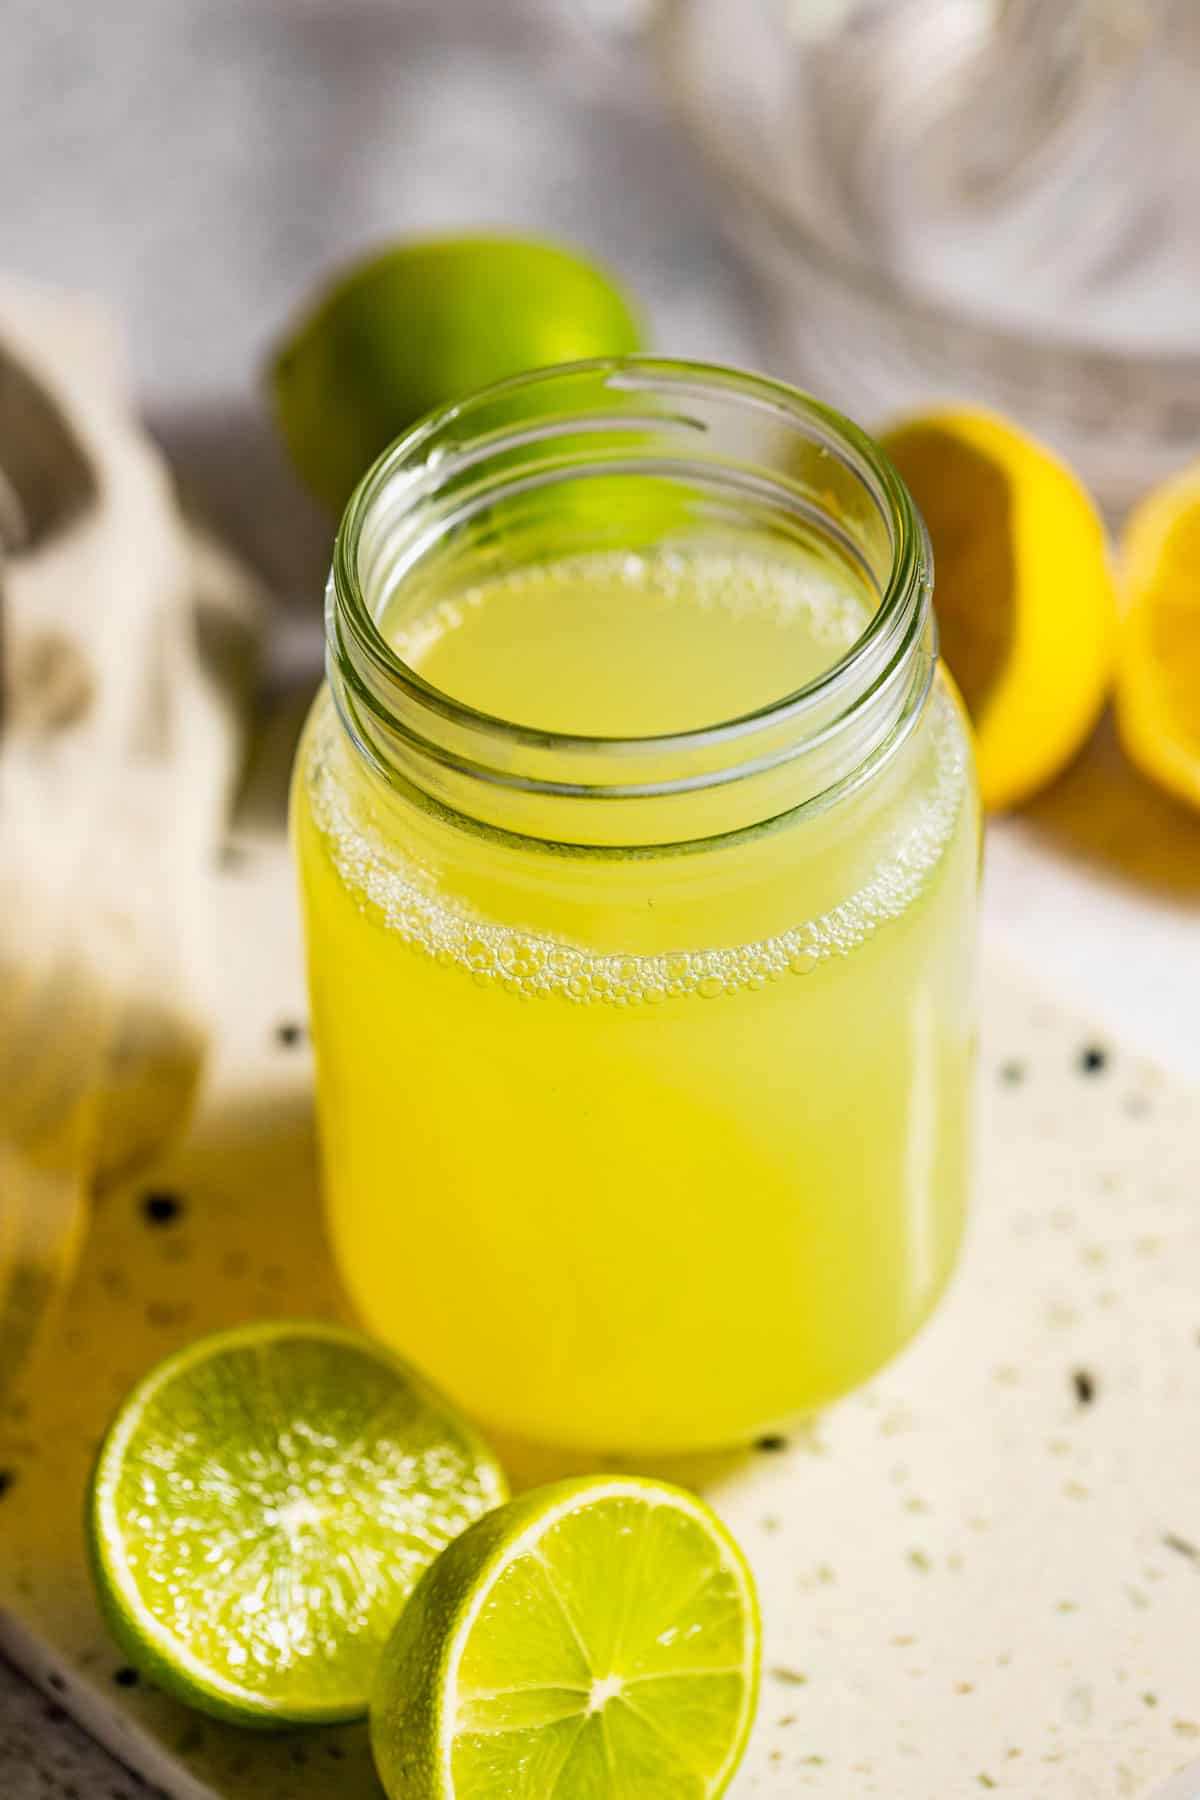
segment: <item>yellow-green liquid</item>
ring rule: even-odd
[[[977,815],[958,703],[939,682],[918,727],[879,773],[837,802],[690,852],[585,854],[504,845],[386,792],[357,765],[327,698],[318,702],[302,754],[296,792],[328,1209],[339,1265],[366,1324],[420,1363],[482,1421],[528,1438],[605,1449],[673,1450],[736,1442],[854,1387],[888,1359],[925,1318],[953,1266],[966,1199]],[[549,730],[615,737],[686,730],[768,705],[838,660],[861,630],[872,602],[845,573],[811,555],[767,558],[699,548],[640,557],[591,556],[514,574],[442,603],[392,635],[428,682],[498,717]],[[670,842],[673,800],[663,801],[661,842]]]

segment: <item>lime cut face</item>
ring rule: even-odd
[[[693,1496],[658,1482],[606,1478],[540,1489],[494,1512],[449,1547],[416,1589],[384,1653],[372,1705],[372,1739],[377,1765],[391,1800],[547,1800],[708,1800],[724,1791],[741,1757],[752,1721],[758,1685],[759,1623],[752,1579],[737,1547],[711,1511]]]
[[[89,1535],[99,1595],[110,1628],[130,1659],[165,1688],[192,1705],[242,1723],[269,1726],[351,1719],[365,1712],[381,1649],[409,1593],[440,1549],[505,1496],[504,1476],[486,1448],[448,1402],[391,1353],[350,1331],[319,1325],[273,1323],[218,1333],[169,1358],[133,1390],[102,1445],[89,1497]]]

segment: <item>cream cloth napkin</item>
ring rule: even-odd
[[[0,522],[11,546],[0,582],[0,1387],[13,1377],[58,1287],[86,1219],[88,1197],[109,1179],[152,1157],[185,1119],[204,1053],[204,1010],[187,979],[203,874],[216,854],[237,776],[262,598],[251,578],[180,510],[166,466],[133,415],[115,333],[92,306],[0,286]]]

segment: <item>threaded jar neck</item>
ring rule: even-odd
[[[830,804],[889,758],[923,711],[936,656],[928,540],[909,493],[879,449],[849,421],[788,387],[721,367],[634,358],[560,366],[499,385],[427,418],[385,452],[355,491],[338,532],[327,598],[328,671],[347,735],[376,776],[463,824],[545,843],[602,850],[680,846],[750,829],[799,808]],[[774,552],[819,549],[873,597],[870,618],[852,647],[818,677],[741,717],[712,719],[695,729],[627,738],[576,736],[490,715],[433,686],[395,649],[391,626],[448,594],[536,561],[708,537]]]

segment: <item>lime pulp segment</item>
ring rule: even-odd
[[[443,1546],[505,1497],[503,1474],[481,1442],[447,1402],[390,1353],[350,1331],[323,1325],[270,1323],[206,1337],[163,1363],[130,1395],[101,1448],[89,1501],[89,1534],[99,1594],[110,1627],[128,1656],[168,1690],[197,1707],[243,1722],[268,1726],[349,1719],[364,1713],[380,1651],[410,1590]]]

